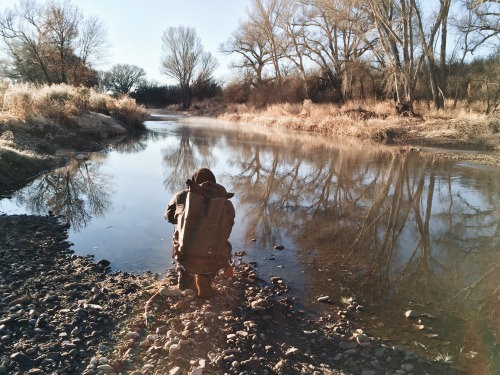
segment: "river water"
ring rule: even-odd
[[[244,261],[255,262],[261,278],[268,281],[271,276],[283,276],[299,306],[308,312],[326,314],[333,306],[317,302],[318,296],[328,296],[336,306],[354,297],[365,307],[357,315],[367,332],[432,359],[449,360],[469,374],[500,373],[498,338],[500,330],[500,169],[453,162],[419,152],[404,152],[398,148],[362,143],[355,140],[284,132],[193,120],[186,122],[166,119],[147,123],[149,131],[137,138],[113,145],[108,152],[92,154],[87,162],[73,162],[68,167],[39,177],[7,199],[0,200],[0,211],[9,214],[29,213],[46,214],[49,210],[62,215],[71,223],[69,238],[76,253],[110,261],[112,269],[136,273],[149,271],[161,274],[172,267],[171,242],[173,227],[163,219],[164,208],[175,192],[185,188],[185,181],[198,167],[209,167],[227,189],[235,194],[233,201],[237,216],[230,240],[235,252],[245,252]],[[410,320],[403,315],[408,310],[418,311],[423,317]],[[274,245],[284,245],[284,250],[275,250]]]

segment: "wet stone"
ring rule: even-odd
[[[10,357],[10,359],[18,363],[23,364],[27,363],[29,360],[29,356],[21,352],[14,352]]]

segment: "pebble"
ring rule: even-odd
[[[361,334],[356,335],[356,338],[357,342],[362,343],[369,342],[370,340],[370,338],[366,335],[361,333]]]
[[[247,338],[246,337],[248,336],[248,332],[244,331],[237,331],[236,334],[237,335],[241,337]]]
[[[125,334],[124,338],[127,340],[131,339],[135,340],[139,340],[140,338],[140,334],[136,332],[127,332],[129,333]]]
[[[328,302],[330,301],[330,297],[328,296],[321,296],[317,298],[317,301],[320,302]]]
[[[401,370],[402,370],[406,372],[411,372],[414,368],[415,367],[411,364],[402,364],[401,366]]]
[[[414,310],[407,310],[404,315],[405,315],[406,318],[411,319],[417,318],[421,316],[421,314]]]
[[[293,356],[301,353],[300,349],[293,347],[287,350],[285,354],[287,355],[285,356]]]
[[[174,289],[166,287],[160,289],[160,294],[165,297],[177,297],[181,295],[182,293],[183,292],[178,289]]]
[[[101,364],[103,365],[98,365],[97,368],[98,371],[109,372],[113,371],[113,369],[111,365],[107,364]]]
[[[181,346],[177,344],[172,344],[169,349],[169,354],[172,355],[177,353],[180,352],[181,348]]]
[[[357,348],[358,344],[356,341],[344,341],[339,344],[339,348],[342,350],[354,349]]]

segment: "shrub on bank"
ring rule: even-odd
[[[0,94],[3,99],[0,103],[2,110],[8,114],[18,118],[23,121],[33,118],[43,118],[63,126],[71,125],[74,119],[83,111],[91,111],[110,115],[125,124],[129,129],[144,129],[143,121],[147,117],[145,108],[136,104],[135,100],[127,97],[116,99],[108,95],[99,93],[92,89],[76,87],[63,84],[53,85],[37,85],[28,83],[7,85],[4,83],[0,88]]]
[[[110,110],[111,116],[124,123],[131,128],[136,129],[143,129],[144,125],[143,123],[146,116],[146,110],[141,106],[137,105],[134,99],[125,96],[118,99],[108,102],[108,109]]]

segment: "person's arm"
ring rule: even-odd
[[[170,201],[167,207],[165,212],[164,217],[168,222],[173,224],[177,224],[177,219],[175,215],[177,203],[177,193]]]
[[[176,194],[171,200],[168,205],[165,212],[164,216],[167,221],[173,224],[177,224],[177,219],[179,215],[181,215],[184,209],[187,193],[187,191],[181,191]]]

